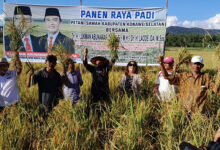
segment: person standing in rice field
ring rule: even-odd
[[[156,85],[153,90],[153,94],[157,94],[156,95],[158,98],[160,100],[169,102],[170,101],[174,98],[175,94],[177,91],[177,87],[178,86],[169,84],[169,81],[163,77],[162,71],[159,72],[156,82]],[[168,74],[168,75],[172,75],[173,71],[174,62],[174,58],[169,56],[167,57],[163,60],[164,66]]]
[[[38,84],[39,92],[39,101],[46,109],[46,111],[50,112],[53,108],[55,106],[59,103],[59,99],[61,99],[63,98],[62,87],[63,81],[61,75],[57,72],[55,68],[57,59],[56,56],[52,55],[48,55],[46,58],[45,63],[46,67],[35,74],[33,70],[30,71],[28,76],[27,83],[27,87],[30,87],[31,85],[31,77],[32,79],[32,84]]]
[[[0,112],[7,106],[13,105],[20,101],[19,91],[18,82],[17,84],[17,79],[19,78],[22,71],[22,64],[19,58],[19,56],[16,61],[16,70],[9,70],[9,64],[6,58],[0,58]]]
[[[66,60],[67,70],[67,71],[65,71],[66,69],[63,68],[63,75],[65,75],[67,80],[67,82],[64,82],[64,95],[66,100],[68,100],[68,99],[72,101],[73,105],[79,100],[80,96],[80,86],[84,85],[83,84],[82,76],[81,75],[79,71],[75,70],[75,63],[77,62],[75,62],[71,59],[70,58]]]
[[[140,96],[140,88],[142,83],[142,79],[138,73],[138,67],[137,62],[133,61],[132,61],[128,62],[128,63],[126,67],[125,73],[122,77],[121,81],[120,82],[119,88],[121,91],[125,91],[128,95],[131,95]]]
[[[158,61],[160,65],[162,74],[163,74],[164,78],[169,80],[170,84],[177,85],[179,86],[180,97],[181,103],[185,109],[188,114],[199,112],[204,113],[204,105],[206,105],[208,92],[209,90],[215,93],[219,92],[220,91],[220,87],[219,82],[214,82],[211,76],[207,73],[202,73],[201,70],[204,66],[203,59],[201,56],[196,56],[192,57],[190,65],[191,69],[191,72],[185,72],[177,74],[171,75],[169,75],[164,65],[163,55],[159,55],[158,57]],[[220,74],[220,67],[218,70],[218,74]]]
[[[110,61],[104,57],[100,56],[93,57],[90,61],[95,65],[92,65],[88,64],[87,60],[88,50],[86,47],[84,50],[84,56],[83,63],[86,68],[92,75],[92,84],[91,91],[92,97],[91,104],[90,104],[93,108],[97,106],[95,105],[98,103],[105,104],[109,104],[111,103],[109,95],[110,94],[109,85],[109,71],[111,71],[113,66],[115,62],[115,60],[112,60]]]

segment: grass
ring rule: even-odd
[[[91,76],[83,66],[81,70],[84,83],[81,88],[82,92],[82,98],[73,108],[70,101],[61,100],[59,104],[48,117],[45,121],[41,115],[41,108],[38,103],[38,93],[36,85],[28,89],[26,86],[27,75],[25,73],[28,67],[23,64],[23,71],[19,81],[21,101],[17,106],[7,107],[0,115],[0,149],[90,149],[114,149],[118,150],[129,149],[136,149],[134,150],[144,149],[179,150],[178,145],[183,141],[189,142],[194,145],[203,149],[213,138],[215,132],[219,126],[220,121],[217,115],[217,111],[220,106],[220,95],[209,95],[207,106],[208,111],[206,117],[200,114],[196,114],[191,121],[187,121],[186,117],[177,99],[170,103],[164,103],[157,100],[151,93],[159,68],[155,67],[141,68],[140,75],[148,74],[149,80],[144,82],[142,90],[141,90],[143,97],[131,99],[125,94],[120,93],[116,90],[124,71],[124,67],[114,67],[109,76],[109,81],[111,93],[112,105],[106,109],[108,110],[98,119],[94,113],[87,117],[85,111],[87,103],[90,99],[91,80]],[[205,62],[205,66],[204,70],[216,74],[216,69],[219,65],[214,57],[214,51],[196,50],[191,52],[194,54],[204,56]],[[44,64],[33,64],[36,69],[44,68]],[[176,57],[176,52],[172,50],[165,54]],[[56,70],[60,71],[60,65],[58,65]],[[2,53],[2,45],[0,45],[1,51]],[[75,68],[80,69],[79,65]]]
[[[0,57],[4,56],[3,55],[3,46],[4,45],[0,44]]]

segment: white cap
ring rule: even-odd
[[[191,60],[192,63],[200,63],[204,65],[202,56],[193,56]]]

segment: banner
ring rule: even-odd
[[[89,51],[89,59],[97,55],[103,56],[109,59],[110,51],[107,47],[106,43],[110,33],[114,33],[120,38],[120,45],[118,53],[119,58],[115,65],[126,65],[129,61],[134,60],[140,65],[153,65],[157,64],[157,57],[159,53],[163,53],[166,29],[166,18],[167,10],[164,8],[112,8],[96,7],[74,6],[58,6],[36,5],[13,4],[9,3],[4,3],[5,20],[4,23],[4,54],[6,58],[11,59],[12,53],[10,43],[10,37],[7,32],[7,25],[11,19],[16,23],[20,21],[20,15],[16,8],[19,8],[24,16],[28,27],[35,26],[31,32],[21,38],[21,48],[20,52],[22,61],[39,62],[44,62],[47,54],[54,51],[54,46],[57,44],[62,44],[66,51],[72,54],[72,58],[80,64],[82,61],[84,47],[87,47]]]

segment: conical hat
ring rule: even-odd
[[[104,58],[106,57],[98,56],[94,56],[96,57],[91,58],[91,60],[90,60],[92,64],[96,65],[96,61],[98,60],[103,62],[103,64],[107,65],[109,63],[108,59]]]

